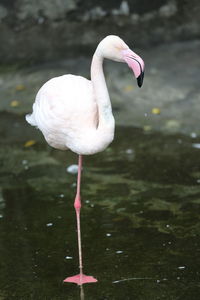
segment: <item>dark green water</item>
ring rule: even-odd
[[[200,242],[199,238],[200,230],[200,150],[196,144],[200,143],[200,139],[183,136],[164,136],[158,133],[144,133],[141,129],[125,128],[117,128],[115,141],[107,151],[84,159],[82,191],[83,208],[81,218],[85,274],[96,276],[99,283],[84,285],[84,300],[147,300],[166,299],[197,300],[200,296],[200,279],[199,268]],[[66,173],[66,167],[77,162],[77,156],[69,152],[56,151],[46,145],[40,133],[26,124],[22,117],[2,113],[0,117],[0,237],[0,300],[32,300],[45,300],[80,299],[80,288],[73,284],[63,284],[62,280],[66,277],[78,273],[78,264],[75,215],[73,205],[75,190],[76,175]],[[38,142],[33,146],[25,149],[24,143],[32,138]]]

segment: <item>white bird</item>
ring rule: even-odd
[[[123,40],[117,36],[113,35],[109,35],[100,42],[93,56],[91,66],[91,81],[83,77],[69,74],[53,78],[46,82],[40,89],[37,94],[32,113],[26,116],[27,122],[40,129],[49,145],[57,149],[64,150],[69,149],[79,155],[79,164],[77,184],[77,192],[74,204],[76,210],[79,254],[79,260],[80,274],[65,279],[65,281],[75,282],[80,285],[87,282],[92,282],[96,281],[93,277],[84,275],[82,272],[83,267],[82,262],[80,224],[80,210],[81,206],[80,195],[80,186],[82,162],[82,155],[89,155],[103,151],[113,141],[115,125],[109,94],[107,88],[103,71],[103,62],[104,58],[120,62],[126,62],[133,71],[138,83],[139,88],[142,86],[144,74],[144,62],[137,54],[133,52]]]

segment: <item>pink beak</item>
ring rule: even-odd
[[[138,86],[141,87],[143,83],[144,73],[144,62],[140,56],[139,56],[131,50],[129,49],[122,51],[124,60],[133,71],[135,76],[137,79]]]

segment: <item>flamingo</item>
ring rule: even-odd
[[[33,105],[33,113],[26,115],[27,122],[40,129],[47,143],[56,149],[65,150],[69,149],[78,155],[78,163],[77,190],[74,202],[77,224],[77,232],[79,259],[79,264],[80,274],[64,279],[64,282],[72,282],[82,286],[81,284],[98,281],[94,277],[83,274],[80,221],[81,201],[80,191],[81,184],[82,156],[94,154],[103,151],[113,141],[115,125],[110,99],[103,71],[103,62],[104,58],[119,62],[126,63],[132,69],[134,74],[137,79],[138,87],[142,86],[144,74],[144,62],[136,53],[132,51],[124,41],[120,37],[113,35],[109,35],[102,40],[98,45],[92,59],[91,68],[91,81],[83,77],[69,74],[53,78],[48,81],[41,87],[36,96],[36,99]]]

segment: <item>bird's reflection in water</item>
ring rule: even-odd
[[[85,300],[85,297],[83,285],[81,285],[80,288],[80,300]]]

